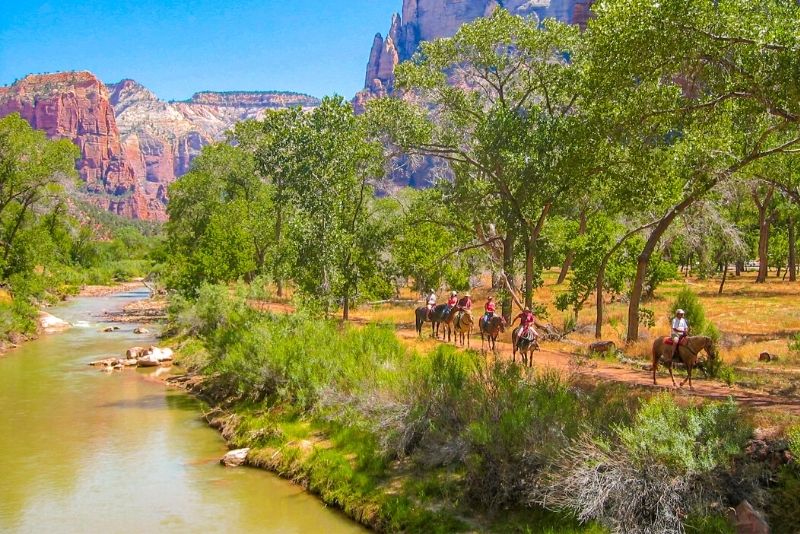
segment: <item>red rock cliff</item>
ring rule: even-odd
[[[164,219],[164,204],[146,193],[132,166],[126,158],[121,143],[114,114],[105,85],[89,72],[67,72],[52,74],[30,75],[8,87],[0,87],[0,117],[17,112],[35,128],[45,131],[50,138],[69,138],[81,149],[81,155],[76,168],[85,182],[84,196],[93,203],[118,214],[133,218],[146,219]]]

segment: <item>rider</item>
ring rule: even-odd
[[[496,305],[494,301],[494,296],[489,296],[485,305],[484,323],[488,325],[491,320],[494,316],[496,309]]]
[[[456,306],[459,300],[458,297],[458,293],[452,290],[450,296],[446,304],[445,312],[445,316],[449,315],[450,311]]]
[[[472,304],[471,296],[469,292],[466,292],[464,295],[457,303],[458,308],[462,311],[471,312],[471,308]]]
[[[437,298],[436,293],[433,289],[430,289],[427,298],[427,306],[428,311],[427,313],[429,319],[430,315],[434,308],[435,307]]]
[[[522,339],[526,339],[530,331],[534,337],[538,337],[538,332],[532,327],[535,323],[535,317],[530,308],[527,307],[512,320],[511,327],[513,328],[514,323],[518,320],[520,320],[520,330],[517,339],[518,344]]]
[[[685,311],[682,309],[676,309],[676,316],[672,321],[672,328],[671,332],[672,344],[672,353],[670,357],[671,360],[674,356],[677,348],[682,339],[688,335],[689,331],[689,327],[688,322],[685,318]]]

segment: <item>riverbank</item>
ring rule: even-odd
[[[171,380],[183,383],[210,405],[209,421],[222,432],[231,448],[249,448],[246,461],[298,482],[357,520],[379,531],[605,532],[609,530],[646,531],[655,520],[699,532],[735,532],[723,512],[751,499],[757,507],[767,507],[776,522],[791,516],[794,505],[775,508],[771,503],[790,501],[798,470],[784,439],[755,431],[751,413],[732,402],[704,402],[616,384],[588,382],[544,369],[532,371],[506,361],[438,344],[424,354],[406,346],[391,326],[342,326],[333,321],[314,321],[303,315],[265,315],[224,288],[204,288],[197,302],[184,304],[170,323],[180,363],[202,374]],[[770,483],[785,468],[784,486]],[[653,517],[651,503],[655,501],[665,503]],[[739,480],[735,487],[725,482],[732,476]]]

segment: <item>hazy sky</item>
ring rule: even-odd
[[[129,78],[139,81],[164,99],[185,99],[200,90],[291,90],[319,96],[336,93],[350,97],[363,86],[366,66],[374,34],[388,31],[392,13],[400,10],[403,0],[199,0],[176,2],[149,0],[44,1],[4,0],[0,12],[0,85],[6,85],[29,73],[69,70],[90,70],[107,83]]]

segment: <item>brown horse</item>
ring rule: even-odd
[[[532,353],[540,349],[536,335],[531,339],[519,339],[519,334],[523,326],[519,326],[512,331],[512,362],[515,362],[517,350],[521,355],[521,360],[523,364],[532,367]]]
[[[471,312],[464,310],[459,310],[452,322],[455,335],[454,338],[454,343],[459,342],[462,347],[464,346],[465,337],[466,335],[466,345],[468,349],[470,346],[470,337],[474,322]]]
[[[492,351],[496,351],[496,341],[500,333],[504,332],[507,324],[503,316],[492,316],[487,323],[485,314],[479,319],[479,326],[482,342],[482,352],[484,349],[484,343],[487,338],[488,340],[489,347]]]
[[[684,339],[686,344],[682,343],[675,348],[674,356],[676,356],[683,362],[687,369],[687,377],[680,385],[681,388],[688,380],[690,389],[693,389],[692,382],[692,371],[694,367],[698,366],[698,353],[703,350],[707,353],[710,360],[716,359],[716,352],[712,341],[709,337],[703,336],[691,336]],[[656,376],[659,359],[667,366],[674,387],[677,387],[674,378],[672,369],[673,359],[673,346],[666,343],[667,338],[658,337],[653,343],[652,354],[653,383],[657,385]]]
[[[420,307],[415,310],[416,330],[419,336],[422,336],[422,327],[425,322],[431,322],[431,336],[438,339],[439,327],[440,323],[443,322],[448,314],[445,313],[447,307],[444,303],[440,305],[436,306],[428,313],[428,307],[424,306]]]

